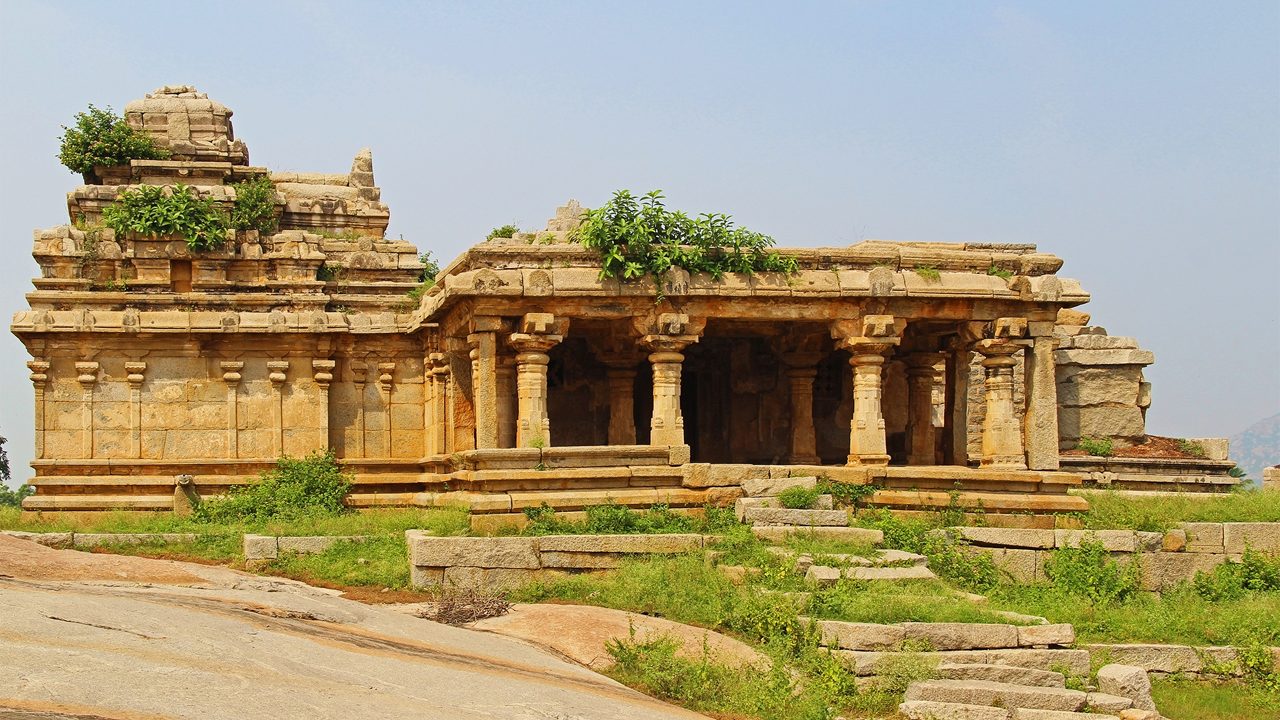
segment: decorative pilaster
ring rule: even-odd
[[[141,458],[141,388],[144,381],[144,374],[147,366],[145,362],[137,361],[131,361],[124,364],[130,392],[130,458]]]
[[[547,366],[549,359],[547,352],[561,341],[568,328],[568,319],[558,318],[549,313],[528,313],[520,321],[520,332],[512,334],[508,340],[517,353],[517,389],[518,399],[516,441],[517,447],[542,447],[551,445],[550,422],[547,410]]]
[[[377,365],[379,373],[378,382],[384,410],[385,458],[394,456],[392,441],[392,429],[393,415],[391,406],[395,366],[395,362],[382,362]]]
[[[497,331],[501,329],[501,318],[481,316],[472,319],[473,332],[467,337],[472,365],[472,383],[475,412],[475,443],[477,450],[499,447],[499,431],[497,377]]]
[[[35,397],[34,415],[35,459],[43,459],[45,455],[45,392],[48,379],[49,362],[38,357],[26,363],[30,371],[29,378],[33,385]]]
[[[268,375],[273,391],[273,401],[272,406],[274,434],[274,452],[277,457],[283,455],[283,386],[287,379],[287,374],[289,367],[289,361],[285,360],[267,361]]]
[[[448,402],[449,366],[444,353],[435,352],[428,355],[430,366],[431,390],[429,395],[431,422],[427,427],[428,455],[441,455],[447,452]]]
[[[355,421],[356,433],[356,457],[366,458],[366,389],[368,365],[364,360],[352,360],[351,365],[352,377],[357,401],[355,409],[356,413]]]
[[[791,440],[788,461],[793,464],[808,465],[820,464],[821,460],[816,451],[816,434],[813,417],[814,383],[817,373],[817,365],[824,355],[820,351],[822,338],[811,334],[803,335],[794,332],[784,336],[778,341],[781,346],[779,356],[787,367],[786,373],[790,394],[790,410]]]
[[[933,390],[938,374],[936,368],[940,355],[933,353],[917,353],[908,357],[907,377],[908,389],[907,461],[909,465],[936,465],[936,444],[933,420]]]
[[[982,363],[985,373],[984,385],[986,410],[983,425],[981,467],[1000,469],[1026,469],[1022,431],[1015,414],[1013,397],[1014,391],[1013,370],[1017,360],[1013,357],[1027,343],[1016,340],[1026,334],[1026,320],[1022,318],[1001,318],[992,323],[988,331],[989,337],[979,341],[975,349],[984,356]]]
[[[636,373],[634,365],[609,367],[606,374],[609,399],[608,445],[634,445],[636,441],[636,430],[634,416],[634,389]]]
[[[313,381],[317,387],[318,395],[318,406],[320,425],[318,434],[322,441],[322,446],[316,449],[323,451],[334,445],[330,435],[330,387],[334,377],[333,372],[336,366],[336,361],[329,359],[318,359],[312,361]]]
[[[93,402],[94,388],[98,380],[99,363],[94,361],[76,362],[77,380],[82,388],[82,402],[81,419],[82,437],[81,452],[83,458],[90,459],[94,457],[94,439]]]
[[[688,345],[698,341],[705,326],[705,319],[691,320],[686,314],[664,313],[659,315],[654,323],[638,319],[634,322],[641,335],[641,345],[652,351],[649,357],[653,375],[653,410],[651,420],[650,446],[685,446],[684,423],[680,401],[683,351]]]
[[[1026,406],[1024,416],[1025,443],[1028,467],[1033,470],[1058,470],[1060,466],[1059,459],[1055,351],[1056,344],[1052,334],[1052,323],[1046,323],[1048,333],[1033,338],[1030,350],[1025,354],[1026,390]]]
[[[228,453],[230,458],[239,458],[238,439],[238,387],[242,378],[241,372],[245,363],[241,361],[222,361],[219,366],[222,371],[222,378],[227,387],[227,413]]]
[[[517,393],[516,372],[516,358],[509,354],[501,354],[497,360],[496,382],[497,402],[498,448],[511,448],[516,447]]]
[[[882,405],[882,373],[886,353],[900,343],[901,323],[889,315],[867,315],[856,321],[838,321],[832,325],[831,333],[838,346],[851,352],[850,363],[853,370],[854,408],[851,421],[849,465],[887,465],[889,461]]]

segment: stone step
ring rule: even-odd
[[[1087,700],[1086,692],[1072,689],[1031,686],[980,680],[929,680],[910,684],[904,696],[904,700],[924,700],[974,705],[986,705],[1012,709],[1024,708],[1078,712],[1085,707]]]
[[[936,575],[926,567],[917,566],[903,567],[862,567],[836,568],[827,566],[813,565],[806,570],[805,579],[820,586],[830,586],[843,579],[866,581],[936,580]]]
[[[943,662],[939,664],[935,671],[938,679],[961,680],[982,680],[1032,686],[1065,688],[1065,677],[1062,673],[1007,665],[989,664],[972,664]]]
[[[1009,720],[1010,713],[1006,709],[982,705],[975,705],[932,701],[910,700],[900,704],[898,708],[900,714],[908,720]]]
[[[888,566],[909,567],[928,567],[928,557],[893,549],[879,550],[871,557],[848,554],[822,554],[818,556],[824,566],[855,567],[884,567]],[[810,554],[801,554],[795,557],[795,571],[804,574],[815,564],[814,556]],[[785,557],[792,557],[794,553],[783,548],[772,547],[768,548],[771,553]]]
[[[1004,665],[1050,671],[1062,671],[1077,676],[1087,676],[1090,672],[1090,656],[1088,651],[1072,649],[1042,649],[1021,648],[1011,649],[938,651],[918,654],[928,658],[934,658],[943,663]],[[901,655],[901,653],[886,651],[833,650],[836,655],[846,667],[859,676],[876,675],[880,662]]]
[[[1012,711],[1011,720],[1121,720],[1117,715],[1104,713],[1064,711],[1024,708],[1019,708]]]
[[[1089,708],[1094,711],[1108,713],[1118,713],[1129,708],[1133,707],[1134,703],[1133,699],[1112,694],[1100,692],[1088,692],[1087,703]]]
[[[953,502],[963,509],[982,508],[985,513],[1013,513],[1030,512],[1034,513],[1083,512],[1088,511],[1088,502],[1084,498],[1063,494],[1039,494],[961,491],[953,497],[951,492],[939,491],[890,490],[886,489],[876,492],[863,502],[868,506],[910,509],[945,509],[953,506]]]
[[[815,475],[802,477],[745,479],[741,481],[741,488],[746,497],[770,497],[779,495],[783,491],[793,488],[799,488],[811,490],[817,487],[818,479]]]
[[[753,526],[752,533],[763,541],[778,542],[797,536],[828,540],[877,545],[883,542],[883,532],[875,529],[848,527],[804,527],[782,526]]]
[[[749,507],[744,509],[743,516],[745,522],[755,526],[844,527],[849,526],[849,513],[843,510],[796,509],[764,507]]]
[[[743,497],[735,500],[735,514],[739,522],[745,522],[747,509],[754,508],[782,508],[779,498],[775,496],[767,496],[763,497]],[[824,510],[834,510],[834,500],[830,494],[819,495],[811,509]]]

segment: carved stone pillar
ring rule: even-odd
[[[130,391],[130,458],[141,458],[141,388],[147,363],[139,361],[125,362],[126,377]]]
[[[277,457],[283,455],[284,446],[283,435],[283,388],[286,381],[289,364],[288,360],[267,361],[268,377],[273,389],[273,401],[272,406],[274,434],[274,452]]]
[[[518,447],[542,447],[551,445],[550,421],[547,410],[547,365],[549,361],[548,351],[562,340],[568,326],[567,319],[558,319],[549,313],[528,313],[521,319],[520,332],[511,334],[509,342],[517,352],[517,390],[518,398],[516,443]]]
[[[1059,434],[1057,416],[1056,372],[1054,355],[1056,344],[1052,335],[1052,323],[1044,323],[1049,326],[1047,334],[1034,337],[1029,351],[1025,353],[1026,391],[1026,405],[1024,417],[1025,441],[1028,467],[1033,470],[1058,470],[1060,466],[1058,443]]]
[[[705,324],[705,319],[691,320],[686,314],[664,313],[658,316],[656,322],[650,322],[646,319],[637,319],[636,326],[641,333],[641,344],[651,351],[649,357],[653,375],[653,408],[651,422],[650,446],[681,446],[686,444],[681,404],[681,380],[683,356],[681,351],[690,344],[697,342]]]
[[[944,461],[950,464],[964,467],[968,467],[968,402],[970,369],[972,354],[972,339],[961,336],[956,338],[949,348],[946,360],[944,447]]]
[[[501,318],[485,316],[472,318],[473,332],[467,337],[472,365],[472,382],[476,421],[475,430],[475,445],[477,449],[498,448],[499,436],[497,379],[497,332],[501,327]]]
[[[431,404],[431,423],[427,426],[429,455],[445,455],[447,450],[448,402],[448,384],[449,366],[444,353],[435,352],[429,354],[431,389],[429,400]]]
[[[937,379],[936,365],[940,356],[934,353],[919,353],[909,356],[907,372],[908,392],[908,422],[907,429],[908,465],[936,465],[936,444],[933,420],[933,389]]]
[[[516,358],[508,354],[503,354],[498,357],[496,374],[497,404],[498,448],[517,448],[516,439],[517,399],[516,366]]]
[[[227,417],[227,443],[229,458],[239,458],[238,441],[238,387],[242,378],[241,372],[245,363],[241,361],[222,361],[219,366],[222,371],[222,378],[227,387],[227,401],[226,405]]]
[[[813,388],[818,369],[812,365],[806,367],[789,367],[787,371],[790,389],[791,427],[791,443],[789,461],[794,464],[816,465],[821,462],[816,450],[816,434],[813,419]]]
[[[34,417],[35,459],[43,459],[45,455],[45,393],[50,363],[40,358],[36,358],[26,363],[30,371],[29,378],[33,385],[35,396]]]
[[[838,346],[851,352],[850,363],[853,370],[854,407],[851,421],[849,465],[887,465],[889,461],[882,405],[882,373],[886,352],[900,343],[901,322],[888,315],[867,315],[856,321],[838,321],[832,325],[832,335]]]
[[[318,391],[318,406],[320,425],[318,435],[321,440],[321,447],[316,449],[323,451],[334,445],[330,435],[330,386],[334,377],[333,372],[336,365],[335,360],[325,359],[312,360],[313,379]]]
[[[977,343],[976,350],[985,357],[981,363],[984,369],[985,409],[982,443],[982,466],[999,469],[1026,469],[1022,430],[1015,415],[1013,373],[1016,359],[1012,356],[1026,344],[1015,339],[1025,335],[1026,321],[1021,318],[1002,318],[993,323],[987,337]]]
[[[634,388],[636,373],[634,365],[610,366],[607,371],[607,381],[610,413],[608,431],[608,445],[634,445],[636,441],[636,430],[634,418]]]
[[[81,416],[82,437],[81,450],[83,458],[90,459],[94,457],[94,437],[93,404],[94,388],[98,380],[99,363],[92,361],[75,363],[75,368],[78,374],[76,379],[82,388],[82,405]]]

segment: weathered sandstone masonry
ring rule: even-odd
[[[823,476],[881,485],[872,504],[908,509],[947,506],[958,488],[963,505],[1002,514],[1078,511],[1085,501],[1065,494],[1080,476],[1060,470],[1061,426],[1075,422],[1062,410],[1063,368],[1078,362],[1086,332],[1059,319],[1090,298],[1076,282],[1056,275],[1063,261],[1030,245],[863,242],[850,247],[794,249],[798,273],[711,276],[673,269],[657,280],[602,280],[597,252],[568,241],[583,211],[571,200],[537,233],[478,244],[453,261],[418,299],[421,264],[414,245],[384,237],[390,213],[380,198],[369,150],[358,153],[348,174],[277,173],[249,164],[247,146],[232,133],[231,110],[187,86],[164,87],[125,107],[127,120],[170,150],[172,158],[97,169],[67,197],[70,224],[36,232],[33,253],[42,273],[11,327],[27,348],[35,399],[36,458],[28,509],[161,509],[253,479],[279,457],[332,448],[356,479],[350,505],[460,505],[518,522],[524,508],[545,503],[568,510],[609,501],[640,507],[661,501],[683,509],[733,501],[742,480],[764,474]],[[100,225],[103,210],[130,186],[184,184],[226,208],[235,202],[237,182],[267,176],[275,183],[276,234],[236,230],[221,249],[193,253],[179,237],[118,236]]]
[[[1068,530],[996,528],[992,527],[957,527],[935,532],[966,539],[969,551],[990,553],[997,566],[1019,581],[1028,582],[1047,581],[1044,565],[1049,553],[1056,549],[1080,546],[1081,542],[1096,541],[1120,560],[1139,562],[1142,589],[1152,591],[1164,591],[1193,579],[1197,572],[1209,572],[1229,560],[1239,561],[1246,549],[1267,553],[1280,553],[1280,523],[1252,522],[1231,523],[1183,523],[1179,528],[1163,533],[1126,530]]]

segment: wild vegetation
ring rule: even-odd
[[[683,212],[667,210],[661,191],[655,190],[637,198],[626,190],[619,190],[601,207],[585,212],[581,223],[571,239],[599,252],[602,266],[600,278],[615,278],[626,281],[652,277],[661,289],[661,276],[672,268],[680,268],[692,273],[706,273],[717,279],[729,272],[748,274],[759,272],[794,273],[798,268],[796,258],[771,250],[776,241],[770,236],[735,225],[727,214],[705,213],[693,218]]]
[[[166,150],[158,146],[148,134],[134,129],[110,108],[98,108],[91,104],[86,111],[77,113],[72,127],[62,126],[63,134],[60,140],[59,161],[71,171],[88,175],[98,166],[116,166],[125,164],[134,159],[166,159],[169,154]]]
[[[195,251],[205,251],[220,248],[227,239],[228,219],[211,198],[201,197],[195,189],[182,184],[170,186],[145,185],[121,192],[114,203],[103,209],[103,223],[121,237],[131,233],[154,238],[175,236],[184,238],[189,248]]]

